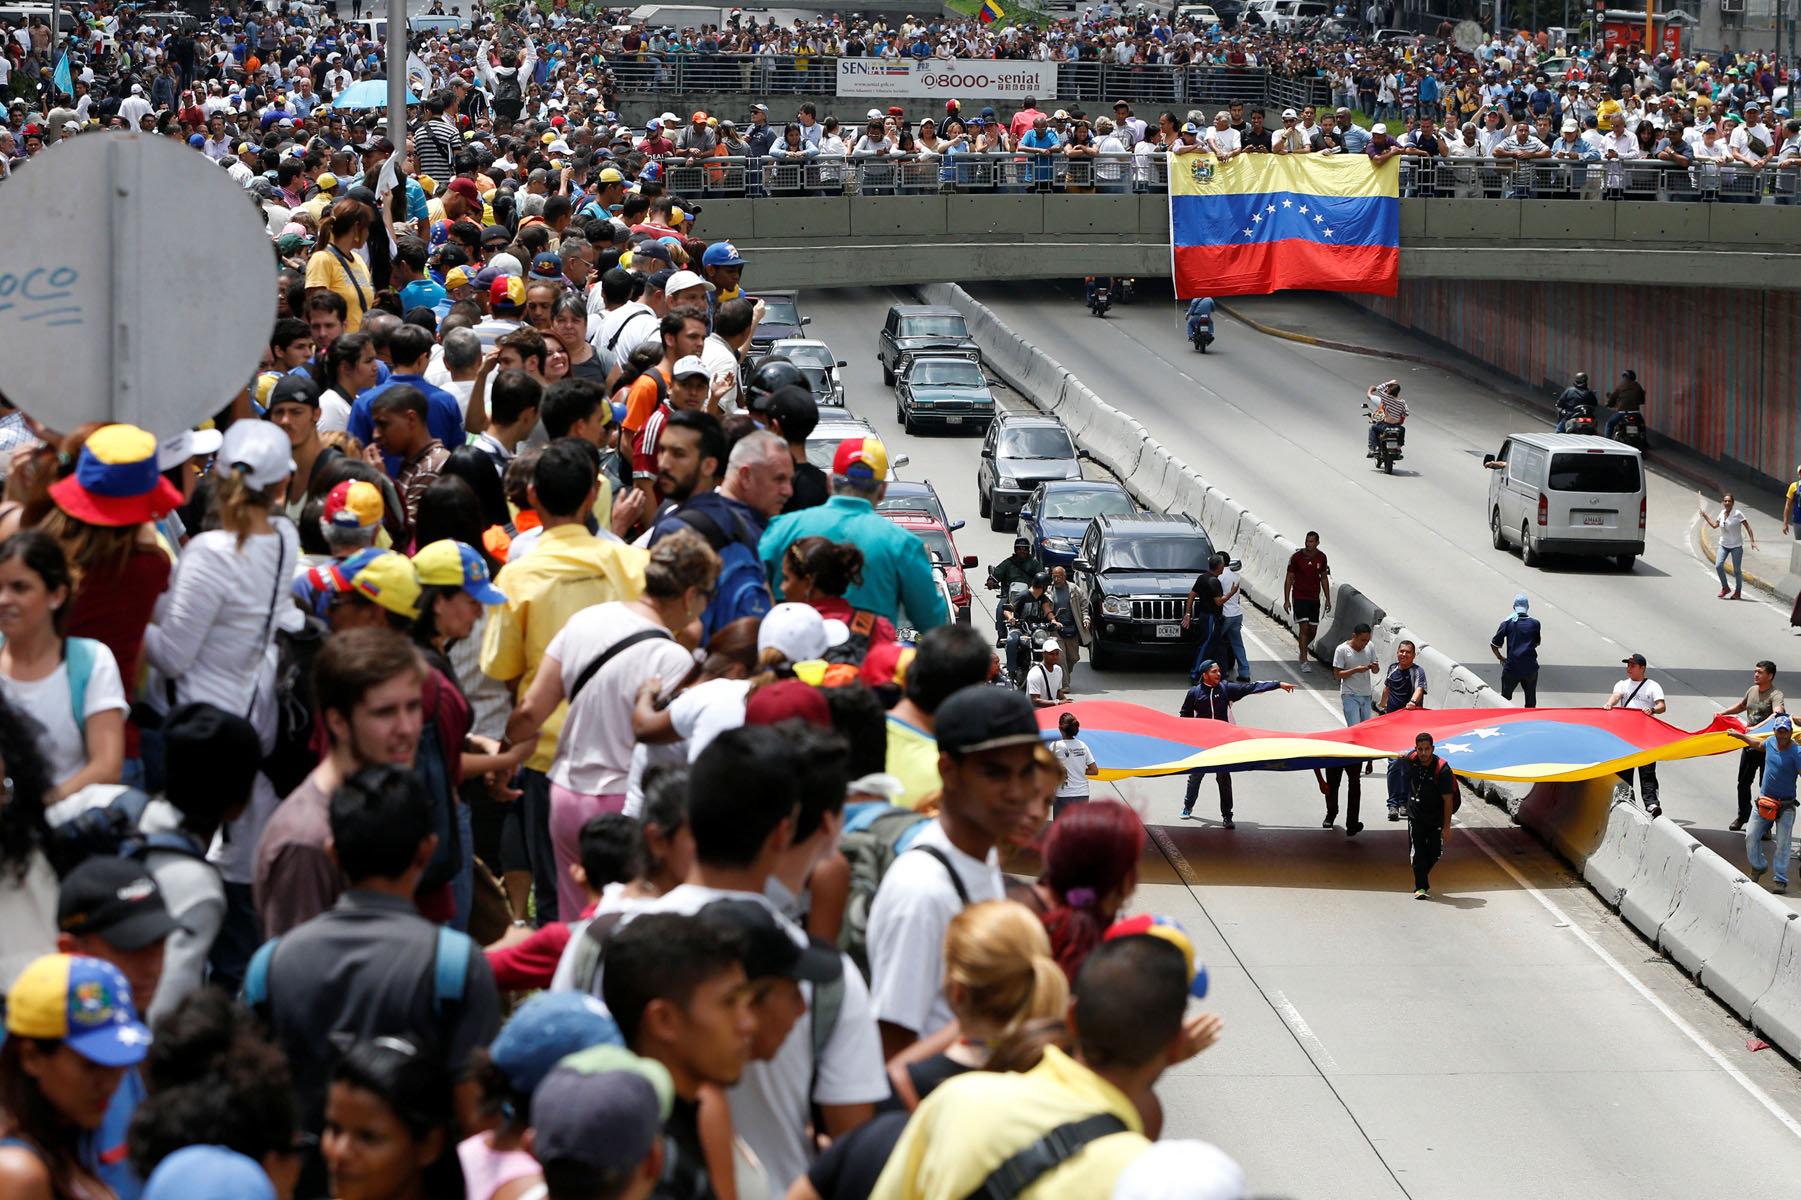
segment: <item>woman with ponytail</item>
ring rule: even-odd
[[[1072,983],[1084,959],[1100,941],[1137,885],[1137,864],[1145,844],[1143,824],[1130,806],[1113,801],[1097,801],[1068,809],[1051,827],[1043,845],[1043,871],[1035,888],[1043,904],[1042,920],[1058,963]]]
[[[346,197],[334,201],[320,222],[316,249],[307,262],[305,283],[308,293],[329,291],[343,297],[346,307],[345,330],[350,333],[359,330],[362,319],[373,305],[375,289],[368,269],[359,256],[367,244],[375,221],[375,213],[368,205]]]

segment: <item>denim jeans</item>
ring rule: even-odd
[[[473,900],[473,874],[474,854],[472,814],[469,806],[459,800],[455,804],[455,813],[462,853],[456,874],[450,882],[455,910],[451,925],[459,931],[466,933]]]
[[[1360,695],[1340,692],[1341,705],[1346,725],[1348,727],[1371,720],[1373,715],[1373,697],[1369,695]]]
[[[1786,885],[1790,855],[1790,838],[1797,808],[1791,803],[1783,805],[1774,821],[1765,818],[1754,810],[1745,830],[1747,859],[1754,872],[1760,872],[1773,866],[1774,883]],[[1770,858],[1766,861],[1761,842],[1764,833],[1773,829],[1773,837]]]
[[[558,882],[556,861],[550,833],[550,785],[546,774],[530,769],[521,769],[516,785],[522,794],[517,799],[526,855],[532,876],[533,922],[538,927],[557,919]]]
[[[1235,675],[1241,680],[1249,679],[1248,661],[1242,633],[1243,613],[1224,617],[1224,627],[1223,638],[1234,664]]]
[[[1725,564],[1730,561],[1737,579],[1737,590],[1742,591],[1743,578],[1742,571],[1742,563],[1744,548],[1742,544],[1734,547],[1719,546],[1716,556],[1716,571],[1723,591],[1729,588]]]
[[[1197,655],[1190,674],[1191,683],[1198,682],[1201,664],[1212,656],[1210,651],[1213,641],[1214,630],[1212,617],[1197,611],[1192,615],[1191,628],[1198,632]]]

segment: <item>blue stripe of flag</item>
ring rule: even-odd
[[[1288,239],[1308,240],[1324,245],[1398,247],[1399,199],[1390,197],[1326,197],[1288,192],[1256,194],[1223,194],[1171,197],[1172,241],[1176,247],[1255,244]]]

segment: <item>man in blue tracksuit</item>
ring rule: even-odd
[[[1244,697],[1280,688],[1285,691],[1294,691],[1294,684],[1275,681],[1247,683],[1223,682],[1221,668],[1215,660],[1207,659],[1197,666],[1199,681],[1185,694],[1179,716],[1233,722],[1232,705]],[[1223,828],[1233,829],[1233,795],[1230,773],[1217,770]],[[1182,817],[1190,819],[1205,769],[1189,772]]]
[[[1510,700],[1516,687],[1523,687],[1525,708],[1536,708],[1536,687],[1539,670],[1537,653],[1541,640],[1541,624],[1529,615],[1529,598],[1523,593],[1514,597],[1512,614],[1499,627],[1491,642],[1491,651],[1502,664],[1501,687],[1503,697]]]

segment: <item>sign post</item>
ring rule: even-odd
[[[407,128],[406,114],[408,39],[406,20],[406,0],[389,0],[386,45],[388,135],[395,148],[393,157],[398,162],[404,162]]]
[[[257,370],[275,311],[276,263],[259,206],[226,173],[180,142],[152,135],[118,133],[74,138],[0,188],[0,224],[14,234],[0,243],[0,388],[12,404],[54,429],[65,431],[90,421],[132,423],[163,437],[192,427],[221,409]],[[169,213],[181,213],[181,229],[206,231],[202,238],[171,231]]]

